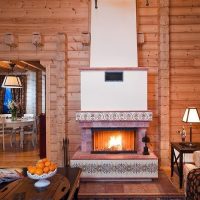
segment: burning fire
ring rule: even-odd
[[[122,136],[120,135],[118,136],[111,136],[109,141],[108,142],[108,148],[111,149],[122,150]]]

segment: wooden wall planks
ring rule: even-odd
[[[170,0],[170,108],[170,127],[171,141],[180,141],[180,135],[177,134],[177,130],[180,130],[184,125],[188,134],[185,140],[189,141],[189,125],[182,122],[182,119],[186,106],[194,106],[200,109],[200,92],[200,62],[196,61],[200,59],[200,0],[194,1],[175,0],[177,1]],[[200,127],[199,124],[193,124],[193,141],[200,141],[200,136],[199,131]]]
[[[148,134],[150,138],[151,142],[150,147],[158,156],[159,152],[159,137],[158,126],[159,122],[158,113],[158,83],[159,49],[159,21],[158,17],[159,9],[159,1],[151,1],[149,6],[146,6],[145,1],[139,0],[137,3],[137,20],[138,32],[144,33],[144,44],[138,46],[138,51],[139,67],[149,67],[148,76],[148,107],[153,113],[153,119],[148,130]]]
[[[85,67],[89,67],[89,47],[83,45],[84,36],[83,32],[90,32],[89,24],[90,22],[89,15],[89,10],[90,0],[41,0],[38,4],[38,0],[8,0],[6,1],[0,0],[0,27],[1,25],[0,34],[7,32],[12,32],[21,36],[18,39],[20,44],[19,49],[21,54],[26,55],[28,59],[29,51],[34,48],[30,43],[30,37],[25,36],[34,32],[39,32],[46,35],[44,43],[45,43],[44,50],[50,54],[56,49],[55,42],[55,38],[50,35],[59,32],[67,34],[68,43],[67,48],[68,59],[66,64],[67,70],[66,90],[67,94],[67,113],[66,128],[70,141],[70,150],[71,156],[80,147],[80,130],[78,122],[75,121],[75,112],[80,109],[80,68]],[[200,89],[200,27],[200,1],[169,0],[169,45],[170,49],[169,72],[169,84],[170,88],[169,101],[170,112],[169,115],[170,119],[169,126],[170,141],[180,141],[180,136],[175,132],[184,125],[181,121],[184,110],[187,106],[195,106],[200,109],[199,93]],[[166,48],[165,44],[160,44],[160,14],[163,10],[160,7],[161,0],[151,0],[148,7],[145,0],[137,0],[137,27],[138,32],[144,33],[144,44],[138,46],[139,67],[148,67],[148,108],[153,111],[153,119],[148,130],[148,134],[151,140],[151,149],[155,151],[159,156],[160,152],[160,143],[161,137],[160,128],[159,103],[160,99],[159,92],[160,82],[159,78],[165,76],[165,71],[159,72],[160,68],[160,47]],[[194,125],[194,140],[199,141],[200,137],[198,133],[199,125]],[[45,55],[41,53],[41,58],[45,59]],[[163,79],[163,84],[167,83]],[[163,151],[162,154],[167,152]]]

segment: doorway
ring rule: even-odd
[[[20,78],[22,84],[22,88],[4,88],[0,87],[0,115],[6,117],[5,124],[4,145],[5,149],[3,149],[3,144],[2,146],[0,141],[0,151],[1,167],[9,167],[13,164],[13,160],[17,165],[21,165],[22,162],[24,166],[28,166],[24,163],[30,164],[35,162],[39,159],[40,151],[40,119],[40,115],[45,113],[46,87],[46,71],[45,67],[40,64],[40,61],[18,61],[13,60],[9,61],[0,61],[0,85],[1,85],[6,75],[13,74]],[[23,144],[23,148],[21,147],[20,134],[19,135],[20,129],[16,129],[13,139],[13,134],[11,128],[8,127],[11,123],[9,117],[10,109],[9,111],[9,106],[13,101],[17,107],[17,121],[29,120],[24,118],[29,114],[34,115],[36,137],[34,142],[31,134],[25,134],[24,135]],[[13,72],[10,72],[10,63],[15,65]],[[26,133],[28,133],[26,129],[30,129],[34,128],[25,126],[24,128]],[[46,141],[43,141],[43,147],[45,148]],[[17,124],[15,121],[13,123]],[[8,122],[6,125],[6,121]]]
[[[1,38],[0,49],[3,51],[0,51],[0,60],[10,60],[37,61],[39,60],[41,65],[45,67],[46,71],[46,107],[45,111],[46,115],[46,154],[49,159],[61,166],[63,165],[63,147],[62,149],[63,140],[66,136],[68,127],[67,116],[67,101],[68,103],[67,96],[68,92],[67,83],[67,36],[63,33],[58,33],[45,35],[41,35],[42,40],[42,46],[37,48],[32,42],[33,35],[31,34],[16,34],[15,36],[17,39],[16,44],[11,47],[7,45],[4,41],[4,34]]]

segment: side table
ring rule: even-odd
[[[190,147],[186,145],[184,144],[186,143],[171,143],[171,177],[173,176],[174,168],[175,164],[176,165],[178,173],[179,179],[179,184],[180,188],[182,188],[183,182],[183,154],[192,153],[195,151],[200,150],[200,143],[194,143],[195,145],[194,147]],[[176,157],[175,150],[179,153],[178,154]]]

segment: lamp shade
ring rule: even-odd
[[[185,122],[193,123],[196,122],[200,122],[199,114],[198,113],[197,108],[193,107],[188,107],[190,108],[186,108],[182,121]]]
[[[5,77],[1,87],[4,88],[22,88],[22,85],[19,77],[12,75],[9,75],[5,76]]]

